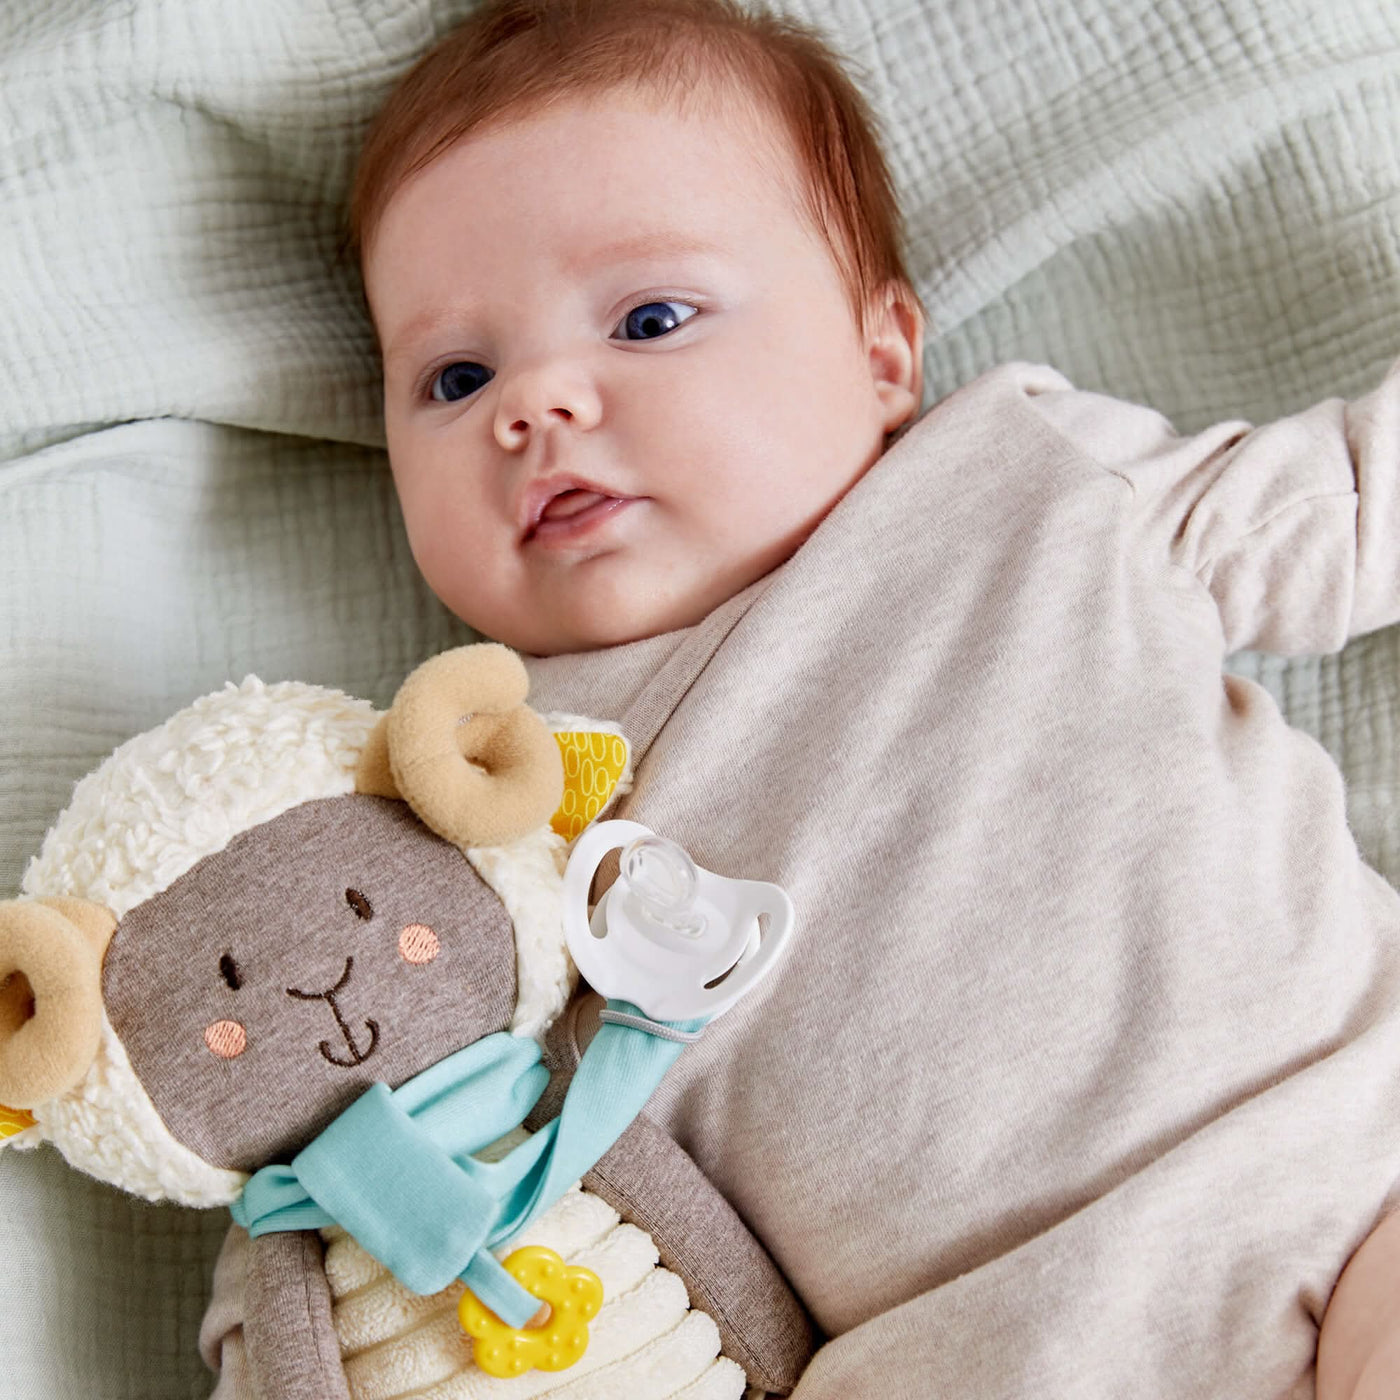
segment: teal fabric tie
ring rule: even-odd
[[[459,1278],[508,1326],[523,1327],[539,1308],[539,1301],[522,1288],[490,1252],[519,1233],[601,1158],[640,1111],[685,1044],[644,1029],[647,1020],[632,1003],[608,1001],[608,1011],[626,1019],[603,1023],[580,1061],[559,1116],[496,1163],[479,1162],[473,1155],[522,1122],[549,1082],[537,1042],[497,1032],[448,1057],[393,1090],[376,1082],[287,1165],[266,1166],[252,1176],[230,1211],[251,1236],[339,1224],[413,1292],[430,1295]],[[702,1020],[656,1023],[658,1028],[693,1037],[706,1023]]]

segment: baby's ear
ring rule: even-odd
[[[551,820],[552,829],[570,843],[630,788],[632,779],[630,746],[617,724],[564,714],[548,714],[544,718],[559,747],[564,769],[564,789],[560,806]]]
[[[885,433],[890,434],[918,413],[922,398],[923,311],[911,289],[896,281],[890,281],[873,300],[867,309],[865,343],[875,392],[881,404]]]

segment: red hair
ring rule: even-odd
[[[592,94],[623,86],[643,87],[671,100],[726,84],[775,116],[797,154],[807,215],[827,244],[844,281],[856,320],[861,327],[882,288],[892,282],[899,296],[923,311],[902,258],[903,227],[895,192],[866,101],[817,31],[785,17],[746,11],[736,0],[490,0],[433,47],[399,82],[369,128],[354,176],[349,210],[348,251],[362,259],[383,211],[401,184],[466,135],[494,120],[528,115],[561,97]]]

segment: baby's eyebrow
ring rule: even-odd
[[[643,231],[581,253],[567,260],[568,271],[580,272],[598,267],[652,259],[698,256],[714,257],[728,255],[732,250],[720,242],[677,230]],[[445,326],[461,319],[461,309],[450,306],[431,309],[412,318],[402,327],[385,348],[383,357],[386,363],[396,358],[422,338]]]
[[[648,231],[637,233],[598,248],[588,250],[587,254],[570,260],[570,266],[585,269],[596,265],[640,260],[649,257],[712,256],[721,255],[729,251],[723,244],[700,236],[674,230],[670,231]]]
[[[399,358],[420,341],[438,329],[460,319],[461,313],[455,306],[435,309],[419,315],[407,322],[384,348],[382,357],[386,364]]]

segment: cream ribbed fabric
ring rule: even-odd
[[[333,1303],[332,1316],[352,1400],[526,1400],[530,1397],[581,1400],[740,1400],[746,1384],[742,1366],[721,1355],[718,1329],[710,1316],[690,1307],[684,1282],[660,1264],[657,1247],[645,1231],[624,1222],[602,1198],[575,1185],[502,1252],[537,1243],[556,1250],[568,1263],[592,1268],[604,1285],[604,1305],[590,1325],[590,1342],[584,1357],[564,1371],[498,1379],[477,1369],[457,1317],[460,1283],[428,1296],[412,1294],[338,1226],[324,1230],[326,1273]],[[206,1357],[221,1366],[214,1400],[263,1400],[246,1363],[241,1327],[246,1301],[247,1234],[234,1227],[225,1241],[215,1279],[216,1301],[207,1314],[201,1340]],[[519,1140],[518,1132],[502,1140],[502,1145]]]
[[[531,703],[618,718],[647,751],[621,812],[682,843],[707,868],[782,882],[794,897],[801,927],[781,972],[712,1027],[670,1073],[648,1108],[731,1198],[832,1338],[799,1386],[799,1400],[949,1396],[1268,1400],[1311,1396],[1316,1327],[1341,1266],[1395,1195],[1400,1169],[1400,896],[1360,860],[1347,827],[1340,774],[1319,744],[1287,726],[1267,691],[1222,671],[1232,649],[1333,650],[1352,634],[1400,618],[1400,372],[1367,401],[1333,403],[1256,432],[1237,422],[1182,440],[1155,413],[1077,391],[1050,369],[1010,364],[957,391],[906,432],[786,564],[699,627],[608,651],[533,661]]]
[[[685,1288],[677,1276],[658,1266],[657,1248],[643,1231],[624,1223],[601,1198],[574,1187],[511,1246],[545,1243],[570,1262],[591,1268],[603,1281],[606,1303],[590,1327],[590,1343],[583,1359],[562,1373],[532,1372],[505,1382],[483,1375],[470,1360],[470,1345],[455,1315],[461,1285],[424,1297],[410,1293],[342,1231],[327,1231],[326,1269],[334,1301],[334,1315],[352,1400],[466,1400],[470,1397],[543,1395],[668,1397],[707,1376],[705,1394],[735,1400],[745,1389],[742,1369],[718,1356],[719,1336],[710,1317],[689,1311]]]

